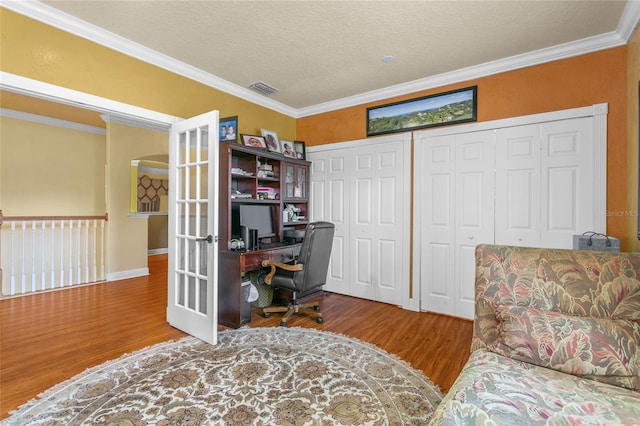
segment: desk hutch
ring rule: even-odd
[[[220,243],[219,254],[219,324],[235,328],[242,326],[242,273],[261,268],[261,260],[270,259],[286,262],[293,259],[299,251],[301,245],[295,244],[242,252],[231,250],[228,245],[229,241],[239,237],[234,226],[234,218],[240,204],[258,204],[270,206],[273,210],[274,230],[276,236],[265,239],[262,243],[281,243],[285,241],[283,232],[290,229],[304,229],[308,223],[309,203],[309,180],[310,162],[286,157],[281,154],[260,149],[232,143],[221,143],[219,160],[220,174],[219,239]],[[287,204],[300,210],[297,216],[301,219],[293,221],[284,214]]]

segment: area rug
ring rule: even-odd
[[[152,346],[91,369],[45,392],[39,399],[26,404],[1,423],[7,425],[274,425],[292,426],[313,425],[425,425],[443,396],[427,377],[404,361],[370,344],[342,335],[310,329],[280,328],[248,328],[219,332],[217,346],[212,346],[191,337]]]

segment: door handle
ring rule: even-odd
[[[206,242],[211,244],[213,241],[213,236],[211,235],[206,236],[208,237],[204,237],[196,238],[196,241],[206,241]]]

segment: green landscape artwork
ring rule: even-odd
[[[371,136],[399,132],[403,132],[422,128],[476,121],[477,117],[476,113],[477,103],[477,85],[468,88],[386,105],[378,107],[367,108],[367,136]]]

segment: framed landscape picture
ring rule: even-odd
[[[238,117],[236,116],[231,117],[221,118],[219,121],[219,142],[229,142],[238,143],[237,129],[238,121]]]
[[[367,136],[371,136],[410,131],[418,129],[477,121],[477,85],[466,88],[380,106],[367,108]]]

